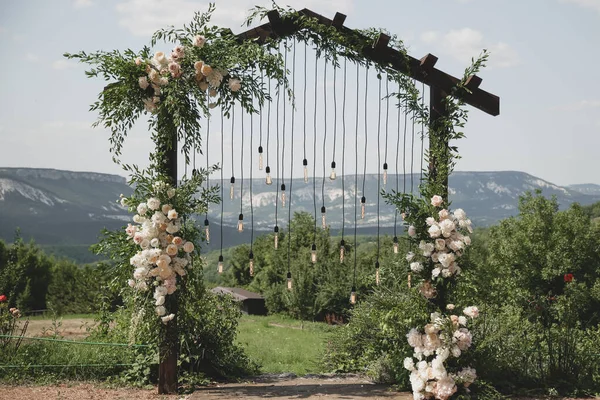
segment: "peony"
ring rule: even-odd
[[[158,80],[158,84],[162,86],[164,86],[168,84],[168,78],[164,77],[162,77]]]
[[[425,281],[420,285],[419,290],[424,297],[428,299],[433,298],[437,295],[436,291],[429,281]]]
[[[421,333],[415,328],[412,328],[406,336],[409,345],[414,348],[417,347],[421,347],[423,346]]]
[[[240,90],[241,88],[241,82],[239,79],[235,78],[230,78],[228,82],[229,87],[232,92],[236,92]]]
[[[150,210],[158,210],[160,206],[160,200],[156,198],[151,198],[147,200],[147,205]]]
[[[182,74],[181,68],[180,64],[179,64],[175,62],[172,62],[168,65],[169,71],[174,78],[177,78],[181,76]]]
[[[165,301],[165,296],[158,296],[156,299],[155,305],[157,306],[161,306],[164,305]]]
[[[443,199],[442,197],[438,195],[434,195],[431,199],[431,204],[436,207],[438,207],[442,205],[443,203]]]
[[[417,273],[423,271],[423,266],[421,263],[417,262],[414,262],[410,264],[410,268],[412,271]]]
[[[148,210],[148,205],[145,203],[140,203],[137,207],[137,211],[139,215],[141,215],[145,214]]]
[[[455,305],[453,304],[447,304],[446,307],[447,310],[451,310],[450,311],[455,309]]]
[[[162,213],[166,215],[168,214],[168,213],[172,208],[173,207],[169,204],[163,204],[161,208]]]
[[[147,249],[150,245],[150,241],[147,239],[143,239],[140,244],[140,247],[143,249]]]
[[[153,58],[153,60],[157,66],[166,66],[168,63],[168,61],[164,53],[165,52],[156,52]]]
[[[466,246],[467,244],[467,246],[471,245],[471,238],[468,236],[464,236],[462,239]]]
[[[178,251],[177,246],[173,244],[169,244],[166,249],[166,253],[170,256],[174,256],[176,255]]]
[[[169,213],[167,215],[169,219],[173,220],[178,218],[178,214],[176,210],[172,209],[171,210],[167,212]]]
[[[410,357],[408,357],[404,359],[404,368],[410,371],[413,371],[415,368],[414,362],[412,358]]]
[[[462,351],[466,350],[471,346],[472,340],[472,335],[467,328],[461,328],[454,332],[453,337],[453,342],[456,341],[456,346]]]
[[[419,249],[423,251],[423,256],[428,257],[430,256],[434,249],[434,244],[430,243],[427,243],[423,241],[421,241],[419,245]]]
[[[178,232],[180,227],[178,225],[171,222],[172,223],[167,224],[166,231],[171,234]]]
[[[201,69],[204,64],[203,61],[196,61],[194,64],[194,68],[197,74],[201,74]]]
[[[162,316],[166,314],[166,310],[164,306],[161,305],[156,307],[156,313],[158,316]]]
[[[178,45],[174,48],[173,53],[177,54],[178,58],[183,58],[185,54],[185,50],[183,46],[182,45]]]
[[[457,375],[458,380],[462,381],[462,382],[466,388],[467,387],[476,380],[477,376],[476,371],[475,369],[468,367],[466,367],[459,371]]]
[[[128,281],[128,285],[131,287],[134,287],[135,285],[135,281],[133,279],[129,279]]]
[[[438,267],[437,267],[432,270],[432,279],[433,279],[437,278],[442,271],[442,269]]]
[[[455,218],[460,221],[462,220],[466,220],[466,214],[464,210],[460,209],[456,209],[453,213]]]
[[[479,314],[479,311],[477,307],[475,306],[468,306],[470,307],[466,307],[463,311],[463,314],[469,317],[473,318],[477,318]]]
[[[167,288],[164,286],[157,286],[155,290],[155,295],[156,297],[161,296],[165,296],[167,293]]]
[[[213,70],[212,71],[206,78],[208,83],[214,88],[215,88],[220,86],[223,79],[223,75],[220,72]]]
[[[438,214],[441,220],[447,219],[449,217],[449,213],[448,210],[444,209],[441,209]]]
[[[192,42],[193,46],[201,48],[203,47],[206,41],[205,37],[201,35],[195,35]]]
[[[449,219],[444,219],[446,220],[441,221],[439,225],[439,227],[443,236],[447,238],[451,236],[452,232],[456,229],[456,226],[454,222]]]
[[[429,233],[431,238],[438,238],[442,233],[442,231],[438,225],[433,225],[428,229],[428,233]]]
[[[431,217],[428,217],[426,220],[426,224],[429,226],[431,226],[437,223],[435,219]]]
[[[445,376],[437,381],[437,385],[436,385],[434,394],[436,399],[443,400],[448,400],[455,392],[456,394],[457,388],[455,382],[450,376]]]
[[[154,113],[157,109],[156,105],[153,101],[152,98],[145,98],[144,100],[143,98],[144,107],[147,112]]]
[[[416,234],[416,229],[413,225],[409,226],[408,230],[408,234],[409,236],[414,237]]]
[[[439,251],[441,251],[445,249],[446,247],[446,243],[444,239],[436,239],[435,242],[435,249]]]
[[[194,245],[193,243],[188,241],[183,246],[183,248],[184,252],[189,253],[193,252],[194,250]]]
[[[180,237],[177,236],[173,238],[172,243],[177,246],[181,246],[183,243],[183,239]]]
[[[452,355],[456,358],[460,357],[461,353],[462,353],[459,347],[457,346],[453,346],[451,350]]]
[[[213,70],[211,66],[207,64],[203,64],[200,69],[201,74],[207,77]]]
[[[149,81],[148,81],[147,77],[143,76],[144,77],[140,77],[138,81],[139,85],[139,87],[143,90],[147,89],[149,85]]]
[[[467,325],[467,321],[466,317],[462,316],[459,316],[458,319],[458,323],[463,326],[466,326]]]
[[[414,257],[416,255],[412,252],[408,252],[406,256],[406,260],[410,262]]]

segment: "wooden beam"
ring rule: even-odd
[[[346,17],[346,15],[338,12],[336,12],[331,25],[339,29],[339,28],[343,27]]]
[[[452,93],[452,89],[458,85],[461,80],[433,67],[428,70],[424,68],[432,63],[433,58],[426,59],[424,65],[417,59],[409,55],[404,55],[392,48],[388,47],[378,50],[371,46],[366,46],[361,51],[362,55],[386,67],[390,67],[416,80],[437,88],[445,93]],[[300,29],[293,19],[282,19],[277,10],[272,10],[267,15],[270,22],[240,34],[238,38],[249,39],[254,39],[261,37],[277,38],[292,34]],[[500,101],[499,97],[475,86],[470,93],[464,93],[462,100],[466,103],[490,115],[497,116],[500,112]],[[370,41],[368,37],[342,25],[334,24],[332,20],[305,8],[299,11],[301,15],[315,19],[321,24],[334,27],[343,34],[357,36],[366,43]]]
[[[438,60],[438,57],[435,56],[429,53],[427,55],[423,57],[419,60],[420,62],[421,68],[427,71],[429,71],[434,68],[434,67]]]
[[[382,33],[381,33],[376,40],[373,47],[377,50],[380,51],[388,47],[389,42],[390,40],[390,36],[386,34]]]
[[[476,75],[472,75],[467,78],[465,85],[471,91],[478,88],[482,82],[482,78],[481,78]]]

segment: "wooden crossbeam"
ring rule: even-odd
[[[383,66],[390,67],[416,80],[436,88],[445,93],[452,93],[452,89],[460,83],[460,79],[435,68],[437,57],[429,54],[420,60],[408,55],[403,55],[399,51],[387,46],[389,41],[385,42],[385,35],[380,35],[374,46],[366,46],[361,51],[362,55]],[[268,39],[280,38],[297,32],[300,28],[293,19],[282,19],[280,15],[275,9],[267,13],[269,22],[237,35],[238,39],[243,40],[253,39],[262,42]],[[462,100],[466,103],[488,114],[495,116],[499,115],[500,109],[500,98],[495,95],[479,88],[482,79],[472,75],[466,84],[471,93],[463,93]],[[301,15],[315,19],[321,24],[334,27],[343,34],[356,36],[368,43],[370,39],[364,35],[344,26],[345,15],[337,13],[333,20],[327,18],[306,8],[299,11]]]

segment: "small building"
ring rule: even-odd
[[[212,289],[211,292],[221,295],[229,295],[240,304],[240,308],[243,313],[250,315],[266,315],[267,311],[264,297],[257,293],[255,293],[239,288],[231,288],[218,286]]]

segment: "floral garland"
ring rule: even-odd
[[[137,213],[133,218],[135,225],[130,223],[126,229],[126,234],[140,249],[130,260],[130,264],[134,267],[133,278],[128,280],[129,286],[139,291],[146,291],[153,286],[156,313],[165,325],[176,316],[172,313],[167,314],[165,306],[166,296],[174,293],[177,289],[177,278],[186,276],[186,269],[191,263],[191,254],[195,248],[193,243],[175,235],[181,230],[182,222],[177,211],[170,202],[177,194],[177,190],[164,182],[160,181],[153,184],[154,196],[136,206]],[[120,202],[124,206],[128,204],[128,199],[123,197]]]
[[[476,306],[468,306],[463,311],[463,315],[445,315],[440,312],[435,312],[430,315],[430,323],[425,325],[423,330],[411,329],[407,336],[408,343],[414,350],[413,356],[405,358],[404,367],[411,372],[410,380],[415,400],[432,399],[447,400],[458,391],[458,385],[462,385],[466,392],[477,376],[474,368],[466,367],[459,370],[448,365],[448,360],[460,357],[463,352],[469,349],[472,343],[472,334],[467,328],[468,318],[474,319],[480,314]],[[412,204],[408,215],[403,214],[404,219],[413,222],[408,228],[409,237],[418,244],[419,252],[407,252],[406,259],[410,264],[410,271],[421,279],[417,288],[424,297],[442,307],[446,298],[435,288],[460,275],[462,271],[457,262],[471,242],[469,234],[473,232],[470,221],[463,209],[457,209],[452,212],[443,207],[443,197],[434,194],[429,204]],[[445,304],[445,310],[452,312],[455,308],[455,304]]]

